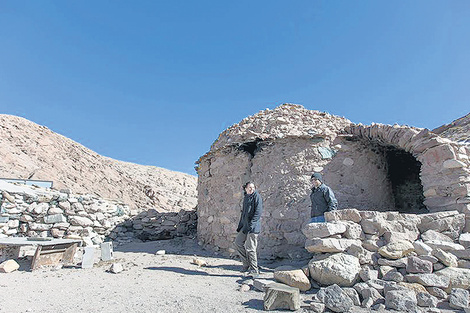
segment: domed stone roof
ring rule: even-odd
[[[221,133],[218,138],[213,144],[211,148],[211,152],[215,151],[228,146],[235,145],[258,140],[272,140],[290,137],[303,137],[310,138],[319,137],[332,139],[346,127],[352,124],[348,119],[332,115],[326,112],[305,109],[303,106],[294,104],[283,104],[272,110],[268,109],[259,112],[252,116],[247,117],[237,124],[230,127]]]

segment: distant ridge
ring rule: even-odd
[[[133,208],[154,208],[158,210],[175,211],[182,209],[195,209],[197,202],[197,195],[196,190],[197,178],[190,175],[152,166],[146,166],[116,160],[102,156],[78,143],[52,131],[46,127],[42,126],[20,117],[10,115],[0,114],[0,177],[11,178],[46,180],[53,180],[55,189],[69,189],[73,192],[95,194],[101,197],[119,200]]]

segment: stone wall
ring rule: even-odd
[[[18,186],[3,182],[0,185],[0,237],[18,236],[37,237],[72,238],[81,238],[85,245],[99,244],[109,238],[118,242],[122,242],[139,239],[143,240],[164,239],[195,233],[197,216],[194,210],[182,210],[178,212],[158,212],[153,209],[131,209],[122,203],[89,195],[71,194],[64,190],[63,192],[28,186]]]
[[[415,312],[417,307],[446,307],[461,309],[453,295],[462,292],[468,297],[467,290],[470,286],[470,224],[465,215],[456,211],[450,211],[418,215],[393,212],[359,211],[353,208],[325,213],[326,223],[316,223],[306,224],[301,231],[307,238],[305,248],[314,255],[306,272],[319,286],[330,286],[336,284],[344,289],[338,293],[348,292],[352,299],[358,298],[356,304],[368,308],[384,304],[387,308],[402,311]],[[407,296],[400,299],[394,295],[394,290],[406,291]],[[314,298],[314,302],[323,300]]]
[[[470,213],[470,175],[469,148],[438,136],[426,130],[405,126],[392,126],[375,124],[371,126],[355,125],[346,119],[317,111],[306,110],[302,106],[287,104],[272,110],[265,110],[247,118],[223,132],[204,156],[198,162],[198,236],[202,244],[230,254],[235,253],[231,247],[240,213],[243,195],[242,184],[249,180],[254,182],[264,201],[259,249],[262,258],[303,256],[305,238],[299,231],[310,215],[310,174],[322,171],[325,183],[333,189],[338,199],[340,209],[353,207],[360,210],[397,211],[416,213],[455,210],[466,214]],[[401,162],[400,158],[407,159],[406,164],[414,167],[412,176],[405,170],[398,174],[404,177],[392,177],[397,173],[395,161]]]

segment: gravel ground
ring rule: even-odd
[[[253,282],[239,272],[240,263],[235,260],[218,256],[201,249],[193,238],[176,238],[171,240],[125,244],[115,249],[113,262],[120,262],[126,270],[117,274],[108,273],[111,262],[100,262],[91,269],[69,268],[37,270],[33,272],[29,271],[30,260],[22,260],[20,270],[7,274],[0,274],[0,312],[10,313],[23,312],[152,312],[158,313],[185,312],[221,312],[225,313],[236,312],[256,312],[263,311],[263,293],[252,288],[246,292],[238,290],[243,283],[249,284]],[[293,264],[287,260],[268,263],[262,261],[262,277],[272,277],[272,269],[280,265]],[[312,294],[301,293],[302,307],[298,312],[313,312],[308,309]],[[207,266],[199,267],[191,262],[195,256],[207,262]],[[157,250],[166,250],[166,255],[156,255]],[[369,312],[355,307],[354,312]]]

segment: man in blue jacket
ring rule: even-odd
[[[322,175],[319,173],[314,173],[311,177],[311,181],[313,186],[312,191],[310,195],[311,203],[311,223],[316,222],[325,222],[324,213],[327,211],[332,211],[337,209],[338,203],[331,188],[323,183]]]
[[[248,271],[251,276],[255,277],[259,275],[257,260],[257,240],[261,227],[261,222],[260,220],[263,208],[263,202],[261,197],[257,191],[256,191],[254,183],[248,181],[243,187],[245,192],[240,220],[237,229],[238,234],[235,240],[235,246],[243,265],[242,272]]]

